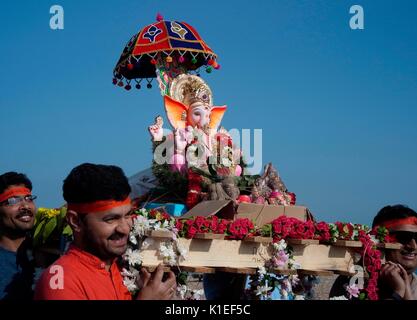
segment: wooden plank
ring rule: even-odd
[[[293,269],[275,269],[270,272],[272,273],[282,275],[295,275],[297,274],[297,270]]]
[[[264,243],[269,243],[273,242],[273,238],[272,237],[268,237],[256,236],[255,237],[251,237],[243,239],[243,241],[247,242]]]
[[[286,240],[289,245],[317,245],[319,244],[319,240],[311,239],[288,239]]]
[[[186,260],[180,262],[180,266],[198,267],[202,266],[207,267],[255,268],[263,267],[266,261],[271,259],[272,249],[270,244],[233,240],[222,240],[214,239],[210,241],[202,239],[191,239],[179,238],[179,244],[188,251]],[[293,253],[295,262],[300,265],[303,269],[312,270],[334,270],[349,271],[353,263],[353,259],[352,254],[349,248],[318,244],[314,245],[293,245]],[[149,265],[157,265],[162,262],[163,258],[158,254],[160,242],[165,239],[155,238],[147,249],[142,250],[143,263]]]
[[[356,274],[355,272],[345,271],[338,270],[334,270],[333,273],[339,275],[350,277],[354,276]]]
[[[161,230],[153,230],[149,232],[148,231],[146,235],[149,237],[156,238],[167,238],[172,239],[173,237],[173,233],[171,231]]]
[[[207,267],[199,267],[181,266],[183,267],[179,267],[181,271],[189,272],[194,273],[210,274],[215,273],[216,269],[215,268]]]
[[[243,268],[225,267],[220,267],[216,268],[216,271],[231,273],[242,274],[252,275],[256,274],[256,272],[257,270],[253,268]]]
[[[300,275],[307,275],[324,276],[330,276],[334,275],[334,272],[327,270],[315,270],[301,269],[297,269],[297,273]]]
[[[362,247],[362,242],[358,241],[344,240],[338,240],[333,244],[336,246],[345,247],[349,247],[358,248]]]
[[[353,259],[352,252],[347,248],[328,245],[322,245],[311,245],[305,246],[297,245],[293,245],[293,253],[295,262],[300,265],[303,269],[312,270],[341,270],[348,271],[353,265]]]
[[[398,250],[402,248],[403,246],[402,244],[398,243],[381,243],[377,244],[377,247],[383,249],[394,250]]]
[[[217,239],[224,239],[226,235],[222,234],[204,233],[196,233],[194,237],[196,239],[206,239],[210,240]]]
[[[147,270],[147,271],[152,273],[153,272],[156,270],[157,266],[153,265],[143,265],[141,266]],[[172,270],[171,269],[169,266],[164,266],[163,268],[164,272],[168,272]]]

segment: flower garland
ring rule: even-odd
[[[143,259],[140,251],[145,249],[152,245],[154,240],[147,237],[147,233],[154,230],[169,231],[173,233],[173,238],[167,241],[161,242],[158,253],[163,259],[164,263],[172,266],[176,266],[186,258],[187,250],[182,247],[177,236],[177,230],[175,227],[175,219],[170,216],[166,213],[155,209],[149,211],[145,209],[141,209],[136,212],[129,238],[128,247],[122,258],[124,266],[122,273],[125,285],[133,295],[139,290],[138,281]],[[182,273],[176,279],[181,285],[176,288],[181,297],[187,297],[196,298],[202,293],[189,290]]]
[[[298,277],[298,275],[279,275],[274,273],[275,270],[295,270],[300,268],[301,266],[296,263],[293,257],[292,249],[283,238],[280,241],[272,243],[272,256],[270,260],[265,263],[265,267],[258,268],[257,273],[251,277],[245,293],[248,299],[270,300],[274,299],[273,294],[276,290],[279,292],[281,300],[304,300],[306,296],[310,294],[309,290],[313,287],[313,283],[316,281],[315,277],[304,278],[302,282]]]

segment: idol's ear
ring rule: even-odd
[[[177,101],[166,95],[165,94],[164,99],[165,108],[167,115],[168,119],[173,128],[177,129],[180,128],[185,128],[186,126],[186,116],[188,109],[184,104],[178,101]]]
[[[210,117],[210,129],[215,130],[219,127],[222,119],[227,108],[227,106],[214,106],[213,108],[212,106]]]

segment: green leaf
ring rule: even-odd
[[[177,282],[181,285],[186,284],[187,280],[188,274],[187,272],[182,272],[177,275]]]
[[[68,236],[72,236],[72,230],[70,226],[68,225],[67,224],[63,230],[62,235]]]
[[[52,217],[46,224],[43,233],[43,241],[41,242],[45,243],[46,242],[48,238],[52,233],[55,229],[57,225],[57,221],[56,217]]]
[[[46,222],[46,220],[42,220],[35,228],[35,229],[33,237],[34,246],[36,246],[38,245],[40,241],[39,240],[41,239],[39,239],[42,234],[42,231]]]
[[[60,212],[57,217],[57,229],[60,230],[63,228],[64,224],[66,221],[66,213],[67,211],[65,207],[61,207],[63,208],[60,208]]]

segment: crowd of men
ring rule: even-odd
[[[0,175],[0,300],[130,300],[134,299],[147,300],[165,300],[172,299],[176,291],[176,279],[173,272],[165,272],[161,264],[152,274],[142,268],[140,275],[140,291],[133,297],[123,283],[119,259],[126,250],[132,222],[133,209],[129,195],[131,191],[128,180],[120,167],[85,163],[74,168],[65,179],[63,185],[63,197],[67,204],[67,214],[66,219],[73,232],[73,240],[67,251],[48,268],[41,270],[36,266],[32,244],[32,235],[35,219],[36,207],[34,201],[36,197],[32,195],[32,183],[25,174],[10,172]],[[402,249],[386,251],[386,261],[380,273],[379,285],[381,299],[410,300],[417,300],[417,278],[415,274],[417,267],[417,213],[405,205],[386,206],[378,212],[373,221],[373,226],[386,226],[390,232],[402,245]],[[341,276],[335,283],[330,294],[336,296],[347,280]]]

